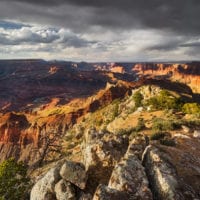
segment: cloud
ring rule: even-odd
[[[32,26],[26,27],[28,26],[19,25],[23,27],[15,29],[13,27],[18,27],[16,23],[12,23],[13,25],[12,30],[10,29],[0,28],[0,44],[5,45],[18,45],[26,43],[30,44],[51,43],[49,44],[55,43],[59,44],[60,43],[65,46],[71,47],[75,47],[76,48],[86,46],[93,42],[87,41],[89,40],[84,39],[68,30],[62,29],[57,29],[49,27]]]
[[[36,55],[36,48],[38,52],[37,55],[45,56],[45,58],[52,58],[69,56],[72,59],[95,60],[99,59],[106,60],[132,60],[173,59],[180,59],[184,58],[193,59],[194,57],[191,52],[195,50],[196,59],[199,55],[198,38],[200,34],[200,24],[198,20],[200,17],[200,0],[170,0],[166,1],[162,0],[101,0],[101,1],[87,0],[1,0],[0,5],[0,45],[9,52],[17,53],[22,52],[28,57],[32,52]],[[3,56],[8,56],[5,52]],[[60,54],[55,53],[60,51]]]
[[[58,22],[57,23],[68,28],[79,29],[97,26],[120,29],[131,29],[135,27],[162,29],[178,32],[190,33],[195,34],[199,34],[200,30],[200,25],[198,21],[200,14],[200,0],[188,0],[184,1],[180,0],[170,0],[166,1],[158,0],[153,0],[149,1],[143,0],[114,0],[116,1],[108,0],[95,1],[91,0],[42,0],[44,1],[34,0],[25,1],[19,0],[11,0],[8,2],[4,0],[0,4],[0,11],[2,17],[16,16],[21,19],[26,17],[26,19],[31,21],[35,19],[38,20],[37,15],[38,13],[41,20],[50,23]]]

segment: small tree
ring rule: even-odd
[[[14,159],[15,158],[11,158],[5,161],[0,164],[0,199],[3,200],[10,200],[23,199],[28,199],[27,196],[30,184],[29,185],[29,180],[27,177],[27,167],[21,162],[17,163]]]
[[[38,159],[37,164],[39,167],[42,166],[42,165],[46,158],[49,158],[51,152],[52,153],[56,153],[60,154],[61,152],[61,135],[61,130],[58,130],[58,131],[47,133],[43,136],[40,139],[41,147],[39,151],[39,161]]]
[[[141,106],[142,106],[142,101],[144,97],[143,96],[139,91],[138,91],[134,93],[133,98],[133,99],[135,103],[135,107],[137,108]]]

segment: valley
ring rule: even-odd
[[[79,63],[62,61],[26,60],[6,60],[0,62],[0,163],[12,157],[17,161],[21,161],[28,165],[28,175],[31,180],[29,191],[31,200],[77,199],[81,200],[138,199],[172,199],[181,200],[200,199],[199,187],[200,175],[199,145],[200,141],[200,102],[198,97],[200,93],[200,63],[196,62],[178,64],[174,63]]]

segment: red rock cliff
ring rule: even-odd
[[[141,76],[145,76],[145,75],[153,77],[159,77],[159,78],[163,77],[170,78],[171,80],[180,82],[186,84],[191,87],[191,88],[193,91],[194,92],[200,93],[200,65],[199,63],[181,64],[162,64],[154,63],[156,64],[151,63],[148,64],[135,64],[132,69],[133,71],[138,73]]]

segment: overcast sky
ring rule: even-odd
[[[0,0],[0,59],[23,58],[33,58],[73,60],[74,61],[149,61],[200,60],[200,0]]]

